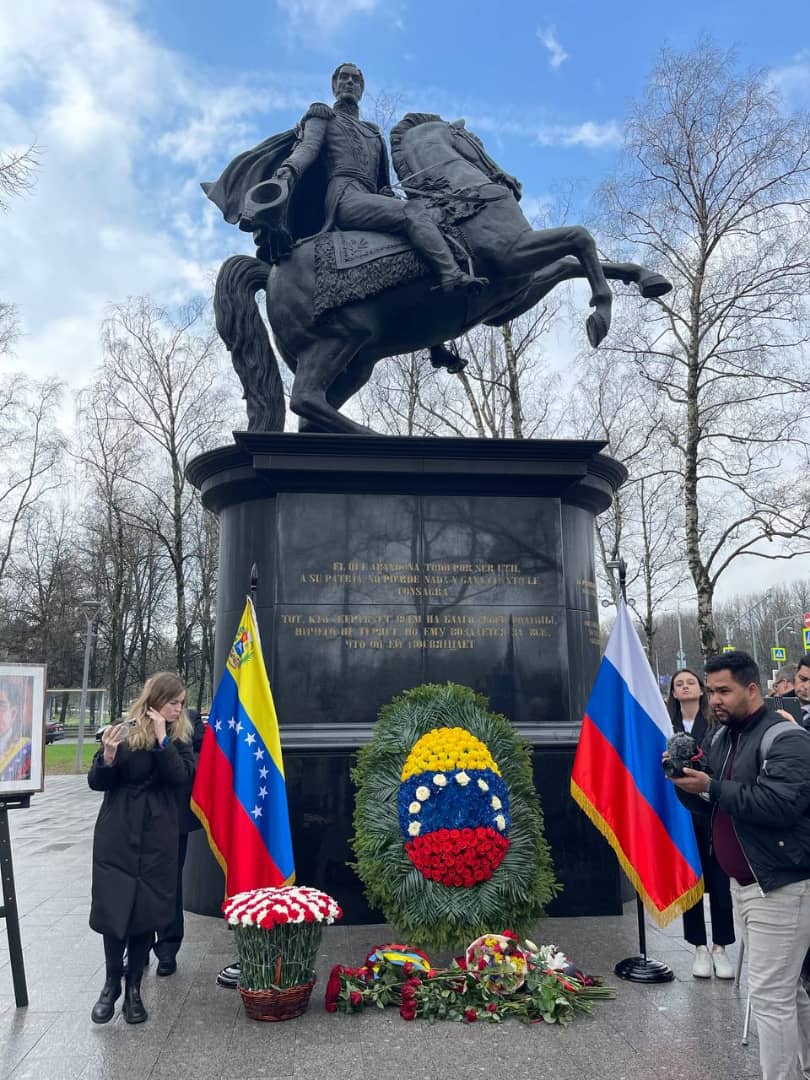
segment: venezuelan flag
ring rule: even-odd
[[[226,896],[256,888],[292,884],[295,879],[294,862],[279,727],[260,644],[256,615],[252,602],[248,597],[211,709],[191,795],[191,807],[205,828],[211,849],[226,875]]]
[[[665,778],[660,762],[672,729],[669,715],[625,604],[620,602],[617,618],[586,709],[571,778],[571,795],[607,840],[655,922],[662,927],[696,903],[703,895],[702,870],[691,815],[677,799],[674,786]]]
[[[6,753],[0,756],[0,781],[13,781],[26,780],[30,778],[31,762],[31,740],[26,738],[20,738],[9,747]]]

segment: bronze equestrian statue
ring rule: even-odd
[[[497,326],[532,307],[560,282],[575,277],[588,278],[593,310],[585,324],[591,346],[598,346],[610,328],[612,294],[606,278],[637,284],[644,298],[662,296],[672,288],[668,280],[636,264],[600,262],[592,236],[580,225],[534,231],[520,209],[521,184],[500,168],[462,121],[449,123],[433,113],[407,114],[391,132],[392,158],[405,198],[395,196],[390,186],[387,149],[378,128],[358,116],[365,80],[356,65],[343,64],[333,73],[334,107],[313,103],[296,129],[273,137],[232,161],[216,183],[202,186],[229,221],[254,234],[258,257],[236,256],[225,261],[216,283],[215,312],[218,329],[230,352],[245,392],[250,430],[284,430],[284,404],[278,365],[255,302],[255,292],[265,289],[268,318],[282,359],[295,374],[290,404],[302,431],[370,433],[338,410],[368,381],[379,359],[428,348],[435,366],[459,367],[459,358],[442,345],[480,323]]]

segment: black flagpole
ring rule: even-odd
[[[216,978],[217,985],[229,989],[234,989],[238,987],[241,966],[238,960],[233,963],[221,969]],[[251,566],[250,576],[249,593],[249,598],[255,610],[256,597],[258,586],[258,568],[255,562]]]
[[[625,980],[644,983],[658,983],[672,981],[675,974],[666,963],[647,957],[646,928],[645,913],[640,896],[636,890],[636,901],[639,941],[639,955],[627,958],[617,963],[614,969],[616,975]],[[626,605],[626,582],[627,566],[625,560],[621,559],[606,564],[610,571],[616,570],[618,574],[619,586],[622,599]]]

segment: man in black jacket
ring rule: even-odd
[[[800,982],[802,962],[810,944],[810,735],[797,725],[773,738],[764,761],[760,752],[764,731],[783,720],[767,712],[761,694],[759,669],[751,657],[738,651],[711,658],[706,665],[706,682],[712,708],[721,726],[707,754],[708,773],[685,768],[683,777],[674,779],[681,801],[691,810],[711,814],[713,851],[730,880],[735,916],[743,928],[748,959],[749,989],[758,1032],[763,1080],[783,1080],[795,1076],[810,1077],[810,1001]]]
[[[810,653],[806,653],[799,659],[794,680],[794,686],[795,694],[802,707],[802,722],[805,728],[810,728]]]

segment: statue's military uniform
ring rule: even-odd
[[[404,204],[378,192],[390,183],[388,157],[384,141],[378,127],[372,123],[353,118],[322,103],[314,103],[301,120],[299,140],[283,165],[292,170],[297,179],[320,158],[326,173],[325,220],[324,228],[369,229],[390,232],[406,232]]]
[[[380,193],[390,182],[388,155],[382,135],[375,124],[355,118],[321,103],[314,103],[302,119],[296,144],[281,166],[292,171],[296,183],[317,161],[324,170],[326,181],[323,230],[338,228],[344,230],[360,229],[405,235],[439,276],[441,288],[449,289],[478,283],[460,271],[438,227],[424,208],[418,204]]]

